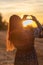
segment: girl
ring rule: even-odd
[[[10,45],[14,44],[12,45],[15,46],[17,51],[16,54],[14,65],[38,65],[37,58],[34,46],[34,33],[33,35],[34,32],[32,26],[27,26],[27,28],[23,28],[22,23],[22,21],[20,17],[16,15],[14,15],[10,17],[9,26],[9,38],[8,39],[10,40],[11,44]]]

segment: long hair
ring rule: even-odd
[[[20,25],[21,18],[17,15],[12,15],[10,18],[9,22],[8,29],[7,42],[7,51],[14,50],[15,48],[12,41],[12,32],[17,28],[21,28],[19,27]]]

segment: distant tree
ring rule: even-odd
[[[6,21],[2,21],[3,18],[1,12],[0,14],[0,30],[7,30],[8,25]]]
[[[8,24],[4,19],[3,25],[5,30],[7,30],[8,26]]]
[[[1,12],[0,14],[0,23],[2,23],[2,17],[3,19]]]
[[[2,20],[2,14],[0,12],[0,31],[2,28],[2,23],[3,25]]]

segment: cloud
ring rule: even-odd
[[[43,0],[0,0],[0,12],[18,12],[16,11],[20,12],[24,12],[22,11],[27,12],[25,11],[30,12],[34,12],[43,13]]]

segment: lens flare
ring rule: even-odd
[[[28,27],[27,26],[32,24],[32,20],[26,20],[22,23],[24,27]]]

